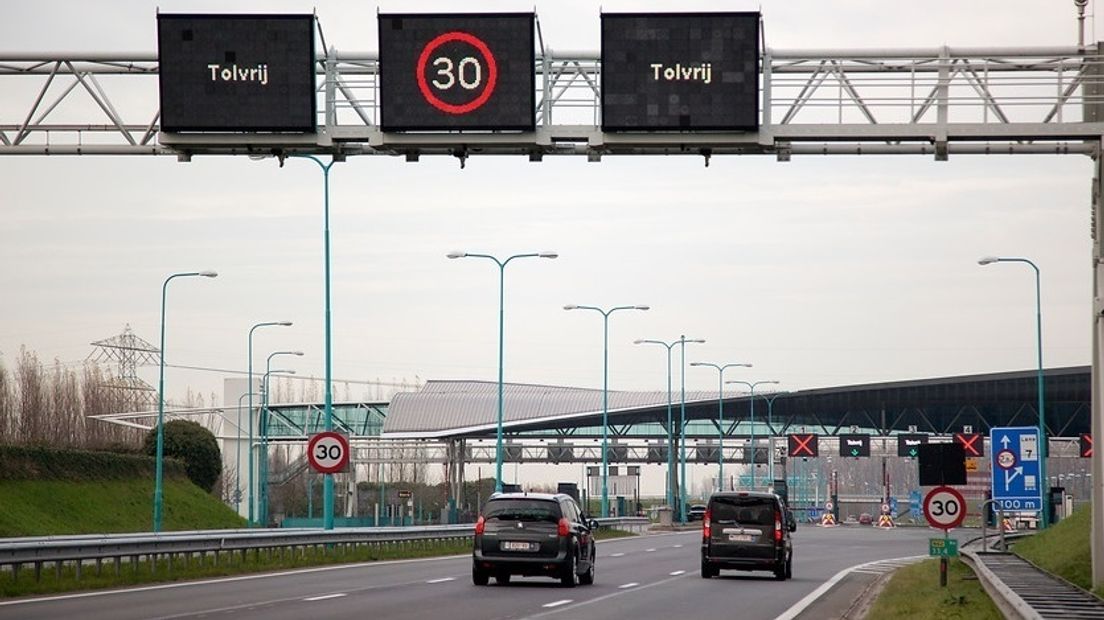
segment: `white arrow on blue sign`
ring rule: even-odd
[[[1042,481],[1040,480],[1039,431],[1038,427],[997,427],[990,430],[991,451],[992,497],[1000,507],[1007,511],[1039,511],[1042,505]]]

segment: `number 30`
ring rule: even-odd
[[[433,66],[438,68],[437,75],[440,76],[432,81],[433,85],[440,90],[446,90],[453,87],[458,82],[465,90],[473,90],[481,84],[481,74],[482,70],[479,61],[472,57],[465,57],[461,59],[454,74],[454,63],[449,57],[439,57],[433,61]],[[472,80],[466,79],[466,71],[469,67],[472,75]]]

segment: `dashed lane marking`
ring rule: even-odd
[[[677,570],[679,571],[674,571],[669,573],[669,575],[674,576],[678,576],[686,573],[686,571],[684,570]]]
[[[634,587],[639,585],[639,583],[637,582],[630,582],[619,586],[619,589],[626,589]]]
[[[312,597],[308,597],[303,599],[305,601],[311,601],[311,602],[337,598],[344,597],[347,595],[344,593],[336,593],[332,594]]]
[[[442,578],[430,580],[426,581],[427,584],[431,584],[442,583],[452,581],[456,579],[453,577],[445,577],[447,578]]]
[[[573,599],[563,599],[542,605],[542,607],[547,608],[552,608],[564,605],[573,602]]]

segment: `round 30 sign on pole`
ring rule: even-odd
[[[308,461],[312,468],[319,473],[326,474],[331,474],[344,471],[349,461],[350,449],[347,437],[337,432],[327,431],[312,435],[308,443]]]
[[[959,527],[965,518],[966,504],[962,494],[954,488],[946,486],[941,486],[933,489],[924,498],[923,507],[925,518],[931,526],[938,529],[947,530]]]

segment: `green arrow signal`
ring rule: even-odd
[[[853,456],[857,457],[859,454],[859,452],[857,448],[852,448],[851,451],[852,456]]]
[[[912,448],[909,450],[909,454],[912,458],[913,457],[917,456],[917,452],[916,448]]]

